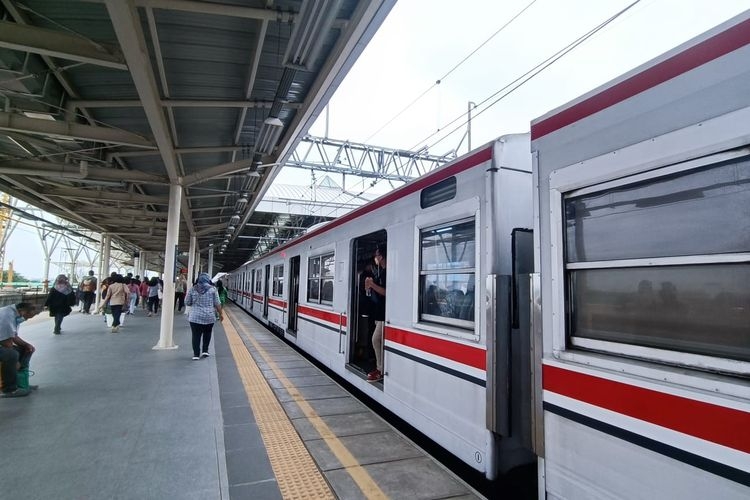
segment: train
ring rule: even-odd
[[[237,305],[470,466],[492,479],[520,465],[537,463],[539,498],[700,498],[745,499],[750,497],[750,10],[532,122],[529,134],[507,134],[341,217],[315,228],[228,273],[229,296]],[[376,329],[383,329],[382,379],[370,380],[378,360],[371,341]],[[381,271],[388,277],[380,291],[365,283]]]

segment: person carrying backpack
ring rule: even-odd
[[[82,296],[83,305],[82,314],[90,314],[90,308],[95,299],[95,295],[97,288],[97,279],[94,275],[94,271],[90,270],[85,278],[81,281],[80,288]]]

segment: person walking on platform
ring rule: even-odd
[[[195,284],[187,293],[185,304],[191,307],[188,317],[192,333],[193,360],[198,360],[209,356],[208,348],[210,344],[214,324],[218,316],[219,321],[223,321],[223,311],[217,290],[212,284],[210,277],[207,273],[200,273]]]
[[[186,283],[185,279],[180,275],[175,282],[175,304],[177,312],[181,312],[185,305],[184,300],[185,302]]]
[[[222,307],[223,307],[226,302],[228,298],[228,294],[227,289],[223,286],[223,282],[220,280],[218,280],[216,286]]]
[[[122,312],[125,305],[129,303],[130,297],[129,298],[130,292],[123,282],[124,280],[122,276],[118,274],[111,278],[112,282],[108,288],[107,293],[101,306],[100,309],[104,308],[107,303],[112,311],[113,320],[111,332],[115,333],[119,331],[120,321]]]
[[[375,328],[372,339],[372,344],[375,352],[376,360],[376,369],[368,374],[367,379],[370,382],[376,382],[383,379],[383,350],[384,344],[383,340],[385,316],[386,274],[386,246],[380,246],[375,249],[374,260],[376,265],[373,271],[374,277],[367,277],[365,280],[365,290],[369,290],[371,294],[371,298],[377,299],[372,309],[375,323]]]
[[[28,384],[28,371],[30,359],[35,350],[34,346],[20,338],[17,334],[19,325],[24,321],[34,316],[36,312],[34,304],[26,303],[20,303],[0,308],[0,363],[2,367],[2,397],[4,398],[28,396],[32,390],[37,390],[38,386]]]
[[[61,325],[64,317],[70,314],[72,310],[72,306],[76,304],[76,298],[75,293],[70,284],[67,277],[61,273],[56,279],[54,285],[47,298],[44,306],[49,309],[49,315],[55,318],[53,333],[57,335],[61,334]]]
[[[83,314],[90,314],[90,309],[92,304],[95,300],[95,295],[97,288],[97,279],[94,275],[94,271],[90,270],[85,278],[81,282],[80,288],[81,288],[83,304]]]
[[[158,278],[154,275],[148,283],[148,315],[149,317],[157,314],[159,309],[159,289],[160,287]]]
[[[128,288],[130,296],[127,314],[130,315],[134,314],[140,289],[138,280],[134,278],[125,278],[125,284]]]
[[[148,308],[148,300],[149,282],[148,278],[144,276],[143,280],[140,284],[140,297],[142,305],[142,308],[145,312]]]

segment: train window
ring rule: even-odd
[[[714,166],[677,174],[569,199],[565,202],[567,262],[578,262],[747,252],[750,248],[750,217],[728,216],[741,213],[743,208],[750,207],[750,159],[730,160]]]
[[[568,302],[568,331],[574,345],[623,352],[623,348],[608,343],[615,343],[750,362],[750,218],[746,215],[750,202],[750,160],[745,157],[634,183],[621,185],[593,193],[570,197],[564,201],[565,224],[566,278]],[[638,351],[639,355],[660,359],[658,352]]]
[[[419,308],[420,320],[469,329],[474,329],[474,297],[476,266],[475,259],[475,222],[473,218],[420,230],[420,270],[419,293],[420,301]]]
[[[283,292],[284,272],[283,265],[278,265],[273,267],[273,274],[272,295],[281,297],[283,296]]]
[[[255,293],[259,293],[258,294],[262,293],[262,269],[257,269],[256,274]]]
[[[325,303],[332,303],[333,299],[334,267],[334,254],[332,253],[310,258],[308,262],[308,291],[307,298],[308,302]]]
[[[420,205],[422,209],[431,207],[438,204],[455,198],[456,192],[456,177],[450,177],[439,182],[422,190],[420,194]]]

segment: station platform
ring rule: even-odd
[[[4,471],[1,498],[48,499],[307,499],[344,498],[471,499],[480,496],[301,356],[238,308],[228,305],[224,323],[215,325],[210,357],[193,362],[187,318],[182,312],[175,315],[174,336],[178,349],[152,350],[158,339],[159,317],[147,317],[142,309],[127,317],[119,333],[110,333],[102,316],[73,313],[64,320],[61,335],[52,335],[53,320],[44,312],[21,325],[19,335],[37,348],[31,363],[32,383],[41,387],[27,398],[0,399],[0,419],[5,428],[0,449],[0,470]]]

